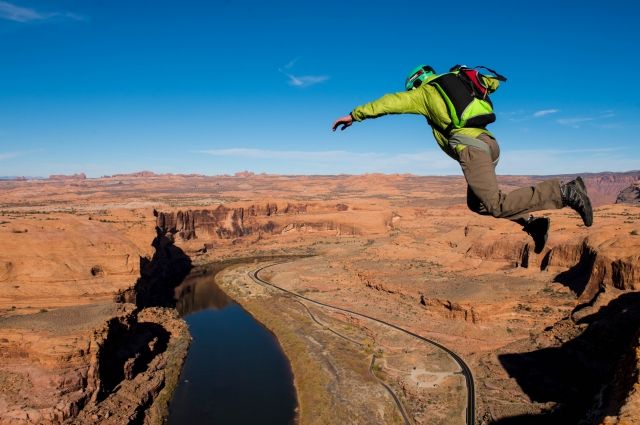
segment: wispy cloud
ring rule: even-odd
[[[0,1],[0,18],[17,22],[26,22],[46,19],[46,16],[32,9],[20,7],[4,1]]]
[[[567,118],[555,120],[558,124],[576,127],[583,123],[592,121],[596,119],[595,117],[575,117],[571,118]]]
[[[285,69],[290,69],[297,63],[300,58],[301,57],[296,57],[296,58],[292,60],[282,67]]]
[[[86,17],[76,14],[68,12],[40,12],[30,8],[22,7],[16,5],[5,1],[0,1],[0,19],[8,20],[21,23],[24,23],[36,21],[43,21],[56,18],[68,19],[78,21],[87,21]]]
[[[542,110],[534,112],[533,115],[535,117],[541,117],[559,112],[559,110],[557,109],[545,109],[547,110]]]
[[[294,87],[302,88],[311,86],[322,83],[328,80],[330,76],[322,75],[295,75],[289,71],[284,71],[293,68],[300,58],[297,57],[286,64],[284,67],[279,69],[279,73],[280,72],[285,75],[288,79],[288,84]]]
[[[298,76],[291,74],[283,72],[288,78],[289,85],[302,88],[312,86],[327,81],[329,78],[329,76],[323,75],[304,75]]]
[[[575,128],[579,128],[583,124],[591,122],[598,120],[606,119],[614,117],[616,115],[611,111],[604,111],[596,115],[566,118],[556,120],[557,123],[562,125],[569,126]]]

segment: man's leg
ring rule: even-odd
[[[507,218],[523,226],[523,230],[531,236],[534,242],[534,251],[537,255],[542,252],[546,243],[550,224],[549,218],[520,215]],[[487,136],[482,138],[490,149],[491,157],[490,157],[493,167],[488,179],[484,178],[490,183],[484,189],[489,192],[494,190],[498,192],[498,199],[504,198],[502,194],[499,190],[495,176],[495,167],[499,154],[499,148],[496,142]],[[467,188],[467,204],[469,209],[480,214],[489,214],[490,212],[483,204],[482,200],[474,193],[471,184]],[[473,186],[483,185],[482,180]]]
[[[487,142],[492,152],[491,156],[481,149],[469,146],[460,152],[460,163],[466,180],[471,191],[480,201],[484,207],[484,213],[489,214],[497,218],[504,218],[516,221],[523,218],[530,212],[548,209],[557,209],[563,207],[559,180],[550,180],[542,182],[534,186],[517,189],[507,194],[500,191],[498,185],[493,162],[498,151],[497,144],[494,140],[487,137],[482,139]]]

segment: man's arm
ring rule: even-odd
[[[365,119],[374,118],[385,115],[392,114],[418,114],[427,115],[427,109],[425,99],[426,87],[415,90],[388,94],[372,102],[357,107],[350,113],[355,121],[360,121]]]
[[[339,126],[343,130],[352,125],[353,121],[361,121],[365,119],[378,117],[389,114],[418,114],[427,115],[427,109],[424,89],[388,94],[372,102],[356,107],[349,115],[341,117],[335,121],[332,128],[334,132]]]

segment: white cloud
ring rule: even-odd
[[[300,58],[301,57],[296,57],[296,58],[287,63],[283,68],[286,69],[290,69],[297,63]]]
[[[586,116],[569,118],[560,119],[556,120],[557,123],[562,125],[569,126],[575,128],[579,128],[582,124],[604,119],[615,117],[614,111],[604,111],[599,114],[590,116]]]
[[[0,18],[17,22],[27,22],[31,21],[47,19],[47,16],[39,13],[32,9],[20,7],[4,1],[0,1]]]
[[[289,62],[282,68],[278,70],[288,78],[288,84],[292,86],[302,88],[312,86],[327,81],[329,78],[329,76],[323,75],[295,75],[289,72],[284,71],[289,70],[298,62],[300,58],[298,57]]]
[[[310,75],[298,76],[291,74],[283,72],[288,78],[289,85],[302,88],[307,87],[321,83],[328,80],[330,76],[322,75]]]
[[[35,21],[41,21],[56,18],[61,18],[79,21],[85,21],[88,19],[83,16],[68,12],[53,12],[45,13],[39,12],[33,9],[17,6],[11,3],[0,0],[0,19],[3,19],[23,23]]]
[[[576,127],[583,123],[592,121],[596,119],[595,117],[576,117],[572,118],[568,118],[555,120],[558,124]]]
[[[542,110],[534,112],[533,115],[535,117],[540,117],[552,114],[559,112],[559,110],[557,109],[545,109],[547,110]]]

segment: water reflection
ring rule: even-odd
[[[177,308],[189,326],[193,340],[180,377],[180,381],[170,404],[169,425],[196,424],[241,425],[248,424],[287,425],[295,423],[297,404],[290,365],[277,341],[270,332],[224,293],[215,283],[215,275],[230,264],[215,264],[204,269],[196,269],[176,288]]]
[[[215,277],[220,267],[205,269],[198,269],[188,275],[180,285],[175,289],[176,303],[176,308],[182,317],[186,316],[191,313],[210,308],[217,309],[223,308],[232,302],[230,298],[214,283]]]

